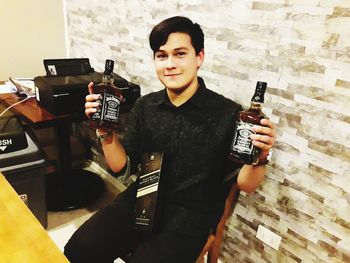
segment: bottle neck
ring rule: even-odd
[[[114,82],[114,78],[112,74],[105,74],[104,73],[103,78],[102,80],[104,84],[111,84],[111,86]]]
[[[258,111],[262,109],[263,105],[263,103],[252,101],[251,102],[250,109],[252,110],[256,110]]]

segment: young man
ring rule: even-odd
[[[227,157],[232,138],[234,118],[242,106],[206,88],[203,80],[196,75],[204,59],[204,35],[199,25],[184,17],[172,17],[155,26],[150,35],[150,45],[154,53],[154,60],[157,74],[166,89],[143,96],[139,99],[132,110],[127,131],[123,139],[119,139],[118,133],[100,129],[96,133],[103,136],[102,146],[106,160],[112,170],[118,172],[126,165],[127,154],[130,158],[132,167],[136,167],[143,152],[164,152],[164,158],[162,172],[163,185],[165,192],[161,217],[160,230],[153,234],[141,234],[133,229],[133,211],[136,192],[134,184],[119,195],[111,205],[95,214],[77,230],[65,247],[65,254],[71,262],[111,262],[115,259],[132,251],[131,263],[166,262],[194,263],[203,247],[211,230],[215,228],[223,211],[225,199],[232,182],[236,179],[240,189],[249,193],[258,187],[265,177],[265,165],[242,165],[228,161]],[[275,129],[269,120],[263,119],[260,126],[253,127],[257,133],[253,138],[253,144],[262,149],[260,158],[265,159],[275,140]],[[86,97],[86,113],[89,117],[99,105],[95,102],[99,95],[91,94]],[[228,173],[236,175],[233,179],[227,180]],[[88,88],[92,93],[92,82]]]

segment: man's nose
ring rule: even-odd
[[[176,66],[175,61],[173,56],[168,56],[166,66],[168,68],[174,68]]]

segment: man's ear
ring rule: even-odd
[[[203,63],[205,55],[204,49],[202,49],[197,55],[197,68],[199,69]]]

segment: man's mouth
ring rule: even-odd
[[[180,73],[178,74],[165,74],[165,77],[174,77],[180,75]]]

